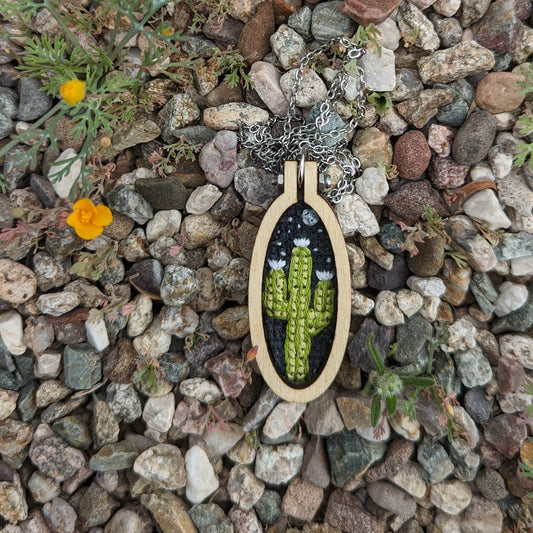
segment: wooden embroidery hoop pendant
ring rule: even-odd
[[[249,295],[250,330],[252,345],[259,346],[256,359],[263,377],[273,392],[285,400],[299,402],[309,402],[324,393],[335,378],[344,356],[349,332],[351,312],[351,287],[349,263],[343,234],[333,211],[326,200],[318,193],[317,166],[315,162],[305,162],[299,163],[292,161],[285,162],[284,173],[284,192],[270,206],[263,219],[256,237],[250,266]],[[267,249],[277,223],[287,209],[298,202],[299,184],[303,187],[303,201],[315,211],[324,224],[332,246],[336,268],[337,285],[336,306],[336,322],[332,345],[326,363],[317,378],[306,388],[293,388],[282,379],[274,366],[268,347],[265,335],[263,319],[263,273],[266,262]]]

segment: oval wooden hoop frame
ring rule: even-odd
[[[298,202],[298,162],[287,161],[284,167],[284,192],[270,206],[263,219],[255,240],[250,268],[249,289],[249,313],[252,344],[259,347],[256,358],[260,370],[267,384],[277,395],[287,401],[308,402],[321,395],[330,385],[335,378],[344,356],[349,332],[351,312],[351,288],[349,263],[344,238],[335,214],[325,199],[318,194],[317,167],[315,162],[306,162],[304,167],[303,196],[304,202],[315,210],[324,224],[332,245],[335,260],[337,281],[337,302],[336,325],[331,349],[323,370],[312,384],[304,388],[293,388],[282,380],[274,366],[269,353],[264,331],[262,302],[263,276],[268,245],[275,227],[283,213],[292,205]]]

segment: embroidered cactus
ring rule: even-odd
[[[332,272],[317,271],[316,275],[319,280],[315,287],[314,294],[313,308],[309,308],[312,294],[311,283],[313,263],[308,239],[295,239],[287,279],[283,270],[286,261],[269,261],[271,271],[266,275],[263,298],[263,305],[267,314],[272,317],[287,322],[284,349],[286,376],[289,380],[296,383],[303,382],[309,378],[309,358],[312,338],[325,328],[333,317],[335,305],[335,290],[330,280],[334,277]]]

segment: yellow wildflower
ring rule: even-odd
[[[161,30],[161,34],[168,37],[174,34],[174,28],[170,26],[167,26]]]
[[[60,87],[60,94],[63,99],[67,104],[72,105],[76,105],[84,99],[86,92],[86,85],[84,81],[77,79],[73,79],[63,83]]]
[[[82,198],[73,205],[73,212],[67,217],[67,224],[74,228],[78,236],[85,240],[90,240],[100,235],[103,231],[103,226],[109,225],[113,219],[111,211],[107,206],[103,205],[96,206],[87,198]]]

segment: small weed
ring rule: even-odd
[[[193,18],[189,29],[191,33],[197,33],[204,24],[212,24],[215,26],[221,26],[224,21],[228,16],[231,5],[230,0],[215,1],[217,0],[187,0],[186,3],[193,13]]]
[[[445,251],[445,257],[447,257],[454,260],[458,267],[463,268],[467,266],[467,258],[461,252],[457,251],[449,250],[451,251]]]
[[[432,373],[435,350],[438,350],[442,344],[446,344],[448,342],[449,338],[448,326],[444,321],[440,321],[434,324],[434,333],[427,339],[428,347],[428,361],[426,369],[427,375]]]
[[[381,54],[381,47],[377,39],[381,33],[372,23],[367,26],[359,25],[357,30],[355,34],[351,39],[357,46],[364,47],[368,43],[372,43],[376,48],[379,54]]]
[[[132,0],[128,2],[121,0],[111,0],[91,11],[83,10],[84,16],[63,6],[58,0],[30,0],[23,2],[9,0],[0,4],[0,17],[14,21],[27,33],[31,32],[31,19],[42,9],[47,9],[62,30],[52,38],[47,34],[29,36],[17,68],[22,75],[40,80],[44,92],[54,97],[63,96],[48,112],[24,131],[17,134],[0,149],[0,158],[18,144],[29,145],[21,154],[20,164],[28,164],[35,169],[38,154],[46,147],[58,151],[57,140],[54,130],[60,119],[66,115],[74,125],[72,133],[76,138],[85,140],[78,154],[62,161],[62,167],[54,176],[54,181],[59,181],[70,172],[75,163],[80,163],[81,196],[87,196],[91,188],[90,180],[93,172],[89,156],[96,150],[97,138],[104,136],[111,136],[122,121],[132,121],[139,103],[138,96],[143,72],[155,69],[171,79],[181,79],[176,72],[181,68],[194,66],[190,61],[172,61],[173,56],[181,52],[174,42],[182,38],[170,31],[168,23],[160,22],[165,7],[172,0]],[[144,43],[140,65],[127,64],[125,55],[127,43],[136,36]],[[70,99],[62,89],[76,82],[83,83],[85,90],[81,98]],[[105,28],[113,29],[106,44],[100,36]],[[74,184],[70,192],[71,199],[77,195],[79,184]],[[88,43],[82,45],[82,35]]]
[[[424,214],[421,216],[426,219],[424,220],[416,222],[414,226],[409,226],[400,221],[399,224],[400,228],[404,234],[405,240],[401,247],[408,252],[412,256],[419,254],[417,243],[422,243],[427,237],[431,237],[437,234],[441,235],[446,242],[449,241],[449,236],[442,230],[442,218],[438,214],[433,212],[430,206],[424,205]]]
[[[191,145],[181,139],[174,143],[162,146],[158,151],[154,151],[150,156],[150,161],[152,164],[152,169],[156,171],[160,176],[165,177],[175,172],[175,165],[181,161],[186,160],[194,161],[196,158],[196,154],[200,151],[201,147],[200,145]]]
[[[142,389],[150,393],[154,392],[163,381],[165,377],[163,369],[161,368],[157,359],[153,358],[148,361],[142,361],[138,363],[137,370],[134,375],[134,381],[138,383]]]
[[[371,407],[371,423],[373,428],[377,427],[383,411],[384,406],[389,417],[395,415],[397,408],[398,399],[405,387],[412,386],[418,389],[417,393],[425,388],[436,386],[433,377],[416,376],[411,373],[404,373],[397,370],[386,367],[377,348],[373,343],[373,336],[371,333],[367,340],[367,348],[377,370],[371,372],[367,385],[373,389],[373,393]]]
[[[80,253],[77,261],[71,266],[70,271],[71,274],[75,274],[81,277],[89,279],[93,281],[98,281],[105,271],[117,264],[118,261],[117,256],[117,245],[113,243],[113,245],[103,248],[95,253],[85,252]]]
[[[225,74],[225,80],[231,88],[237,87],[241,83],[244,88],[248,90],[253,88],[253,83],[251,77],[246,71],[247,66],[243,57],[237,50],[234,50],[231,46],[223,51],[216,51],[214,57],[216,61],[215,74],[219,76]]]
[[[389,108],[391,108],[392,104],[390,93],[386,92],[371,92],[367,97],[368,102],[375,105],[376,111],[379,116],[382,117],[385,115]]]

